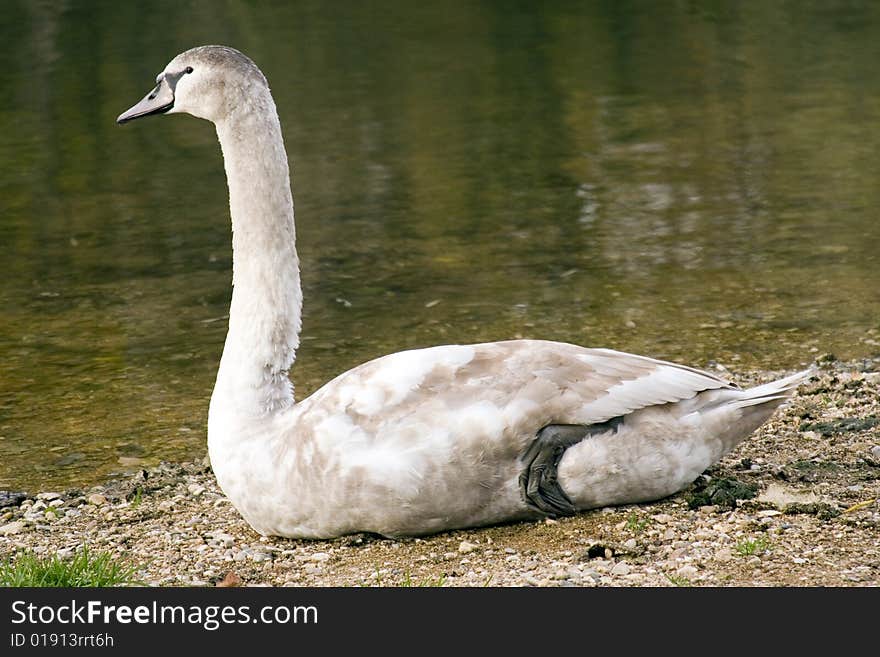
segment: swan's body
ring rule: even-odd
[[[749,390],[691,368],[624,353],[554,342],[525,340],[470,345],[451,345],[397,353],[365,363],[335,378],[306,399],[295,403],[288,373],[294,359],[300,327],[301,294],[288,164],[274,102],[262,72],[240,52],[220,46],[205,46],[180,54],[167,66],[150,95],[119,117],[120,123],[152,113],[184,112],[213,121],[222,147],[229,188],[233,232],[234,274],[228,333],[207,420],[209,454],[218,483],[242,515],[260,534],[318,538],[366,530],[386,535],[418,534],[660,498],[680,490],[764,422],[805,376],[805,372]]]

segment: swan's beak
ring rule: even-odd
[[[174,92],[171,86],[163,75],[154,89],[139,102],[123,113],[117,119],[117,123],[120,124],[139,118],[153,114],[158,114],[166,112],[174,106]]]

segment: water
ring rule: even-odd
[[[225,334],[231,262],[225,180],[213,129],[208,123],[181,116],[154,118],[118,128],[113,119],[148,91],[155,76],[176,53],[199,43],[228,43],[248,53],[265,71],[275,95],[292,161],[305,299],[303,344],[294,373],[299,396],[365,359],[404,348],[525,336],[618,348],[697,365],[720,362],[736,370],[797,368],[824,351],[852,359],[880,352],[880,225],[876,218],[880,161],[880,5],[858,1],[799,3],[593,2],[351,3],[149,3],[61,3],[6,1],[0,22],[0,164],[0,258],[0,488],[37,490],[85,485],[163,459],[179,460],[204,455],[207,406]]]

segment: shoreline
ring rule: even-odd
[[[166,463],[86,489],[29,494],[0,492],[0,560],[22,550],[67,556],[86,544],[92,551],[106,551],[138,567],[136,579],[151,586],[657,586],[880,586],[880,357],[841,362],[830,356],[819,358],[819,370],[784,408],[686,490],[657,502],[586,511],[572,517],[452,531],[420,538],[388,539],[362,533],[331,540],[306,540],[259,537],[220,492],[208,463]],[[749,385],[780,374],[763,372],[734,378]]]

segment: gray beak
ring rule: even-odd
[[[162,76],[155,88],[139,102],[123,113],[117,119],[117,123],[121,124],[135,119],[154,114],[159,114],[169,111],[174,105],[174,91],[164,76]]]

